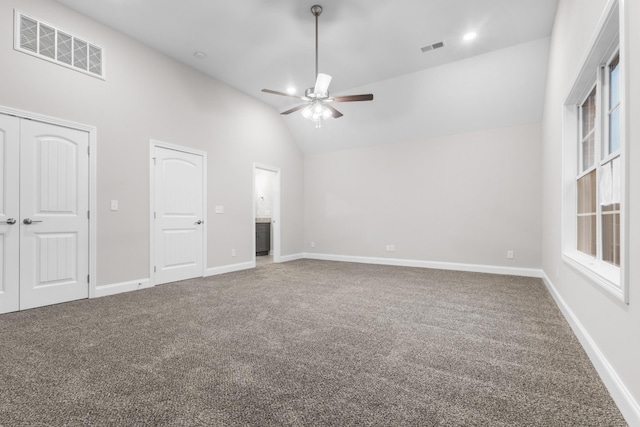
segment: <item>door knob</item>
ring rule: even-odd
[[[198,225],[202,224],[203,221],[202,220],[198,220],[197,222],[196,220],[196,225]]]
[[[13,218],[9,218],[5,221],[1,221],[7,224],[12,225],[16,223],[16,220]]]
[[[23,223],[28,225],[34,223],[39,223],[44,221],[38,220],[32,220],[29,218],[25,218],[23,221]]]

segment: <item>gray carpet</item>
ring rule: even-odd
[[[302,260],[283,264],[267,264],[253,270],[181,282],[116,296],[74,302],[0,316],[0,426],[147,425],[206,426],[213,425],[308,426],[352,425],[383,426],[620,426],[626,424],[569,327],[539,279],[409,268]]]

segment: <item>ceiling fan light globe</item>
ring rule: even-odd
[[[301,111],[302,116],[307,119],[311,119],[311,118],[313,114],[313,109],[311,105],[309,105]]]

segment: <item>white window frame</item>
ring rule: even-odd
[[[624,21],[624,0],[610,0],[595,32],[576,78],[564,104],[562,154],[563,173],[562,178],[562,254],[564,262],[579,272],[589,280],[626,303],[629,303],[628,288],[628,247],[627,243],[629,210],[627,201],[628,177],[627,169],[628,131],[629,118],[627,114],[627,104],[629,84],[628,79]],[[620,240],[620,267],[601,260],[601,207],[598,199],[597,210],[597,256],[593,257],[577,250],[577,178],[584,175],[595,168],[599,170],[601,166],[619,155],[621,160]],[[602,74],[617,52],[620,54],[620,118],[621,122],[620,135],[620,149],[613,154],[601,156],[608,140],[608,98],[608,76]],[[595,147],[596,159],[594,166],[583,172],[579,172],[581,165],[580,154],[581,131],[578,126],[580,122],[580,107],[595,86],[597,87],[596,102],[596,136]],[[599,186],[599,176],[596,176],[596,186]],[[607,107],[604,111],[605,101]]]

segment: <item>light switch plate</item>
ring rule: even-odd
[[[111,211],[118,211],[119,207],[118,202],[118,200],[111,200]]]
[[[218,214],[223,214],[224,212],[224,206],[215,206],[215,213]]]

